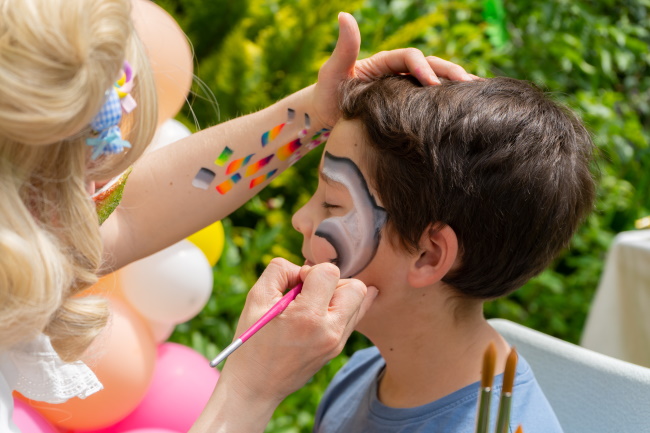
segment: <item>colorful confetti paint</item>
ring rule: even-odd
[[[270,142],[276,138],[284,127],[286,125],[292,123],[295,118],[295,110],[288,107],[287,114],[287,122],[281,124],[276,126],[270,130],[262,134],[261,140],[262,144],[262,147],[264,147]]]
[[[250,189],[251,189],[261,184],[273,176],[277,171],[277,169],[274,169],[268,173],[255,178],[251,180],[250,185]]]
[[[223,166],[228,160],[233,153],[233,150],[228,147],[226,147],[214,163],[219,166]]]
[[[301,150],[297,150],[289,159],[289,165],[293,165],[301,159],[303,155],[302,154],[300,151]]]
[[[326,129],[322,129],[319,131],[311,137],[310,142],[306,145],[307,150],[311,150],[323,143],[326,142],[330,134],[330,130]]]
[[[279,148],[277,153],[279,160],[283,161],[290,157],[301,145],[300,139],[296,139]]]
[[[246,169],[245,176],[247,177],[252,175],[256,173],[260,170],[270,162],[274,156],[274,154],[272,154],[262,159],[251,165]]]
[[[255,154],[251,154],[246,157],[235,160],[230,163],[227,168],[226,173],[228,175],[238,170],[242,167],[246,166],[250,161],[250,160],[254,155]]]
[[[197,173],[192,182],[192,185],[197,188],[207,190],[210,184],[213,180],[215,178],[215,174],[212,170],[202,167]]]
[[[306,137],[311,126],[310,116],[306,113],[304,115],[304,129],[299,132],[298,135],[299,138],[303,138]]]
[[[283,123],[279,125],[264,133],[261,138],[262,145],[263,147],[276,138],[279,134],[286,124],[287,123]]]
[[[241,175],[238,173],[234,175],[229,179],[223,182],[216,187],[216,189],[219,193],[223,195],[230,191],[235,184],[241,179]]]

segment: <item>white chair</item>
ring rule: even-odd
[[[541,387],[554,410],[563,428],[566,433],[650,433],[650,369],[603,355],[504,319],[490,319],[489,322],[530,364]]]

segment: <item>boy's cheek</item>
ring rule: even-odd
[[[321,237],[317,236],[313,236],[311,240],[311,253],[312,257],[307,258],[315,263],[315,264],[327,262],[331,262],[337,258],[337,253],[333,246],[325,239]]]

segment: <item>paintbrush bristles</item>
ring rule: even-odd
[[[496,363],[496,347],[494,342],[490,342],[490,343],[484,354],[483,363],[482,375],[481,382],[481,387],[486,388],[491,388],[493,383],[495,367]]]
[[[512,347],[509,355],[506,362],[506,365],[504,374],[502,392],[505,393],[512,393],[513,389],[518,357],[515,347]]]

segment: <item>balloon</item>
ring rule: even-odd
[[[126,431],[120,428],[119,423],[115,425],[105,429],[89,431],[85,431],[67,432],[68,433],[182,433],[162,428],[144,428]],[[65,433],[64,431],[60,433]]]
[[[12,416],[13,421],[21,432],[28,433],[57,433],[56,428],[45,419],[39,412],[32,408],[29,404],[18,399],[14,398],[14,410]]]
[[[219,377],[218,370],[210,367],[207,359],[196,351],[186,346],[174,343],[165,343],[158,346],[158,351],[156,365],[151,383],[147,392],[139,406],[123,420],[107,429],[97,433],[109,433],[136,432],[141,433],[141,429],[148,428],[153,429],[157,433],[161,429],[167,429],[180,432],[187,432],[203,410],[213,391]]]
[[[123,432],[126,433],[178,433],[171,430],[166,429],[154,428],[143,428],[145,429],[130,430],[127,432]]]
[[[170,337],[174,330],[176,325],[173,323],[166,323],[150,321],[147,321],[149,327],[152,332],[154,340],[157,344],[163,343]]]
[[[159,149],[179,140],[191,135],[191,131],[184,125],[180,122],[174,119],[168,119],[158,127],[152,141],[147,148],[147,151],[153,151]]]
[[[81,296],[86,296],[91,295],[107,297],[123,300],[124,298],[120,280],[117,272],[108,274],[100,278],[98,282],[93,285],[79,294]]]
[[[206,304],[212,291],[213,279],[212,269],[208,261],[199,248],[187,240],[183,240],[171,246],[125,267],[120,272],[125,297],[134,308],[143,316],[152,322],[173,323],[182,323],[194,317]]]
[[[186,238],[195,245],[200,248],[207,258],[211,266],[214,266],[218,261],[223,250],[225,234],[221,221],[218,221]]]
[[[190,46],[184,33],[174,19],[163,9],[152,1],[144,0],[133,0],[132,16],[135,28],[145,48],[153,71],[159,107],[158,120],[159,125],[168,119],[176,115],[182,107],[191,87],[193,76],[193,61]]]
[[[49,404],[30,400],[30,404],[56,426],[68,429],[87,430],[101,428],[115,424],[131,412],[142,400],[149,386],[153,374],[156,357],[156,346],[146,324],[128,305],[117,299],[110,299],[112,313],[111,324],[93,343],[83,358],[86,363],[96,374],[103,385],[104,389],[84,399],[73,398],[63,404]]]

